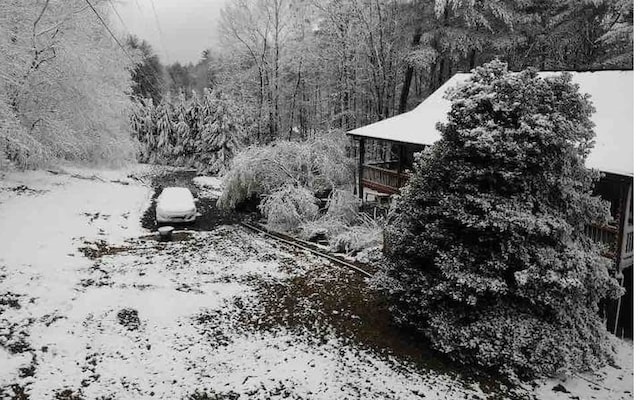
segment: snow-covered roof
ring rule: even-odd
[[[595,127],[596,143],[587,160],[587,167],[628,176],[633,176],[633,71],[611,71],[573,72],[569,71],[582,92],[589,93],[596,110],[592,117]],[[452,103],[444,98],[446,90],[469,78],[470,73],[457,73],[413,110],[348,132],[351,135],[413,144],[430,145],[441,137],[436,128],[436,122],[445,122]],[[540,76],[549,76],[560,72],[541,72]]]

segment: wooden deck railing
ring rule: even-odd
[[[371,189],[384,193],[394,194],[399,192],[399,188],[403,186],[408,180],[410,175],[406,173],[400,172],[379,167],[372,165],[363,165],[363,185]]]
[[[408,173],[401,172],[380,167],[385,163],[379,162],[374,165],[370,164],[363,166],[363,184],[364,186],[382,193],[393,194],[399,193],[399,189],[406,184],[410,176]],[[633,251],[633,231],[625,233],[629,237],[624,242],[623,249],[618,249],[619,243],[619,230],[617,226],[609,225],[598,225],[595,224],[587,226],[585,230],[586,235],[596,242],[601,243],[605,246],[604,256],[615,260],[618,255],[618,251],[621,250],[620,254],[622,258],[632,257]]]
[[[604,255],[609,258],[615,259],[616,257],[618,242],[618,234],[619,230],[616,226],[606,225],[598,225],[594,224],[586,227],[585,231],[586,235],[596,242],[604,244],[606,246]]]
[[[625,237],[623,241],[623,246],[620,256],[620,268],[622,269],[634,264],[633,263],[633,230],[630,230],[625,233]]]

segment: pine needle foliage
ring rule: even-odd
[[[580,94],[569,74],[543,79],[531,68],[519,73],[508,72],[506,64],[494,61],[474,70],[471,78],[447,94],[453,103],[447,122],[438,126],[443,138],[420,157],[414,174],[391,214],[385,234],[385,251],[392,264],[387,277],[397,319],[416,328],[430,338],[435,348],[457,361],[521,377],[551,375],[562,370],[591,370],[609,360],[611,349],[605,328],[597,314],[599,301],[621,295],[621,289],[610,273],[611,262],[600,255],[599,248],[583,234],[586,224],[608,219],[608,204],[590,193],[599,172],[585,168],[585,160],[594,142],[593,124],[590,120],[593,108],[587,96]]]
[[[246,121],[239,107],[228,97],[218,91],[205,89],[203,96],[194,94],[188,99],[182,94],[174,101],[166,99],[156,106],[151,99],[146,99],[139,103],[131,115],[130,122],[135,136],[142,146],[138,158],[140,162],[198,168],[200,172],[216,174],[225,172],[230,165],[231,161],[244,140],[244,128]]]

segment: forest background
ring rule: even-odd
[[[237,146],[268,143],[280,139],[309,139],[335,129],[348,130],[410,110],[457,72],[465,72],[498,57],[516,71],[530,66],[545,70],[631,69],[633,65],[633,2],[629,0],[523,0],[509,1],[487,0],[343,0],[229,0],[220,15],[217,42],[204,50],[198,63],[162,65],[154,49],[144,40],[112,34],[117,17],[111,0],[41,0],[34,2],[7,1],[0,5],[0,121],[0,164],[34,167],[59,159],[116,164],[142,158],[151,151],[168,154],[154,161],[193,164],[197,157],[182,153],[203,148],[231,159]],[[195,122],[186,125],[210,129],[194,143],[179,115],[207,108],[207,113],[193,116]],[[141,116],[141,106],[152,120],[153,130],[132,129],[131,116]],[[191,138],[188,144],[179,143],[182,137]]]

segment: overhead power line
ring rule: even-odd
[[[132,62],[136,62],[134,60],[129,54],[124,47],[113,33],[109,27],[101,16],[95,8],[90,2],[89,0],[85,0],[86,2],[95,14],[101,23],[106,29],[110,35],[126,55]]]
[[[158,15],[153,0],[149,0],[151,4],[152,10],[154,17],[157,29],[158,30],[161,44],[161,46],[164,52],[167,59],[167,63],[169,63],[169,55],[164,42],[164,35],[162,30],[161,27]]]
[[[138,10],[142,15],[143,11],[138,0],[135,0],[136,5],[137,5]]]
[[[125,31],[130,32],[125,23],[122,17],[115,6],[113,2],[113,0],[108,0],[109,3],[115,14],[119,20],[125,30]]]

